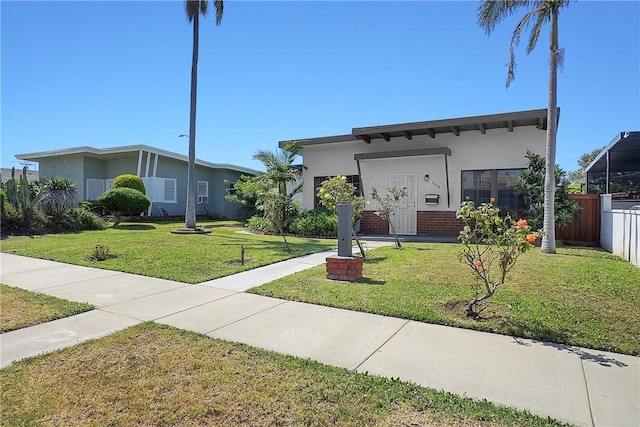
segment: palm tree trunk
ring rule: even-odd
[[[195,171],[195,148],[196,126],[196,108],[197,86],[197,72],[199,44],[199,12],[194,15],[193,22],[193,48],[191,78],[190,111],[189,142],[188,167],[186,209],[185,218],[185,228],[196,228],[196,219],[195,204],[196,194]]]
[[[544,211],[543,230],[545,233],[542,239],[541,246],[541,252],[549,254],[556,253],[555,230],[555,211],[554,207],[555,199],[555,164],[556,142],[557,116],[557,79],[558,49],[558,12],[556,8],[552,11],[551,24],[550,68],[549,87],[549,101],[546,142],[546,162],[544,192]]]

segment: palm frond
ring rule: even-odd
[[[185,0],[185,9],[187,20],[190,22],[192,22],[196,15],[200,14],[201,15],[206,15],[208,11],[208,0]]]
[[[484,29],[487,35],[491,33],[497,24],[498,24],[504,19],[512,15],[517,10],[530,4],[531,0],[484,0],[479,4],[477,11],[477,21],[480,27]]]
[[[550,20],[551,9],[547,7],[543,8],[537,8],[532,11],[537,14],[535,23],[534,23],[529,39],[526,50],[527,54],[531,53],[535,47],[541,31],[542,27],[544,23]]]
[[[528,12],[522,19],[518,24],[512,35],[510,47],[510,55],[509,59],[507,77],[506,86],[509,87],[511,82],[514,80],[515,76],[516,63],[515,62],[515,49],[519,44],[522,32],[524,30],[528,27],[531,19],[538,13],[534,10]]]
[[[222,20],[224,8],[224,0],[214,0],[214,7],[216,11],[216,25],[220,25]]]

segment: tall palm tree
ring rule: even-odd
[[[191,79],[190,107],[189,145],[188,164],[187,189],[185,223],[185,227],[190,228],[196,228],[196,213],[195,208],[196,194],[195,169],[195,150],[196,128],[196,109],[197,87],[197,69],[199,50],[199,21],[200,15],[205,16],[208,11],[208,0],[185,0],[185,8],[187,19],[190,23],[193,23],[193,45]],[[216,10],[216,25],[220,25],[223,14],[223,7],[224,0],[214,0],[213,3]]]
[[[570,0],[482,0],[478,8],[478,23],[485,31],[488,36],[498,23],[520,9],[529,9],[524,17],[520,20],[512,34],[506,86],[508,87],[515,77],[515,48],[519,43],[522,32],[533,24],[526,50],[527,54],[535,48],[541,29],[546,22],[550,22],[550,47],[548,99],[548,112],[546,136],[546,162],[544,192],[544,216],[543,225],[544,235],[542,240],[541,249],[544,253],[556,253],[555,238],[554,213],[555,187],[555,163],[557,120],[557,69],[563,60],[563,53],[558,44],[558,17],[560,9],[567,6]]]

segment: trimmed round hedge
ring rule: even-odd
[[[109,211],[118,213],[126,216],[137,215],[146,210],[149,206],[151,202],[142,192],[132,188],[123,188],[125,187],[109,190],[98,197],[97,201]]]
[[[128,188],[135,189],[139,191],[144,195],[146,195],[146,189],[143,182],[141,178],[136,175],[130,174],[124,174],[116,177],[113,182],[111,189],[122,188]]]

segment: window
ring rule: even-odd
[[[462,171],[462,200],[471,199],[476,205],[488,202],[492,197],[496,199],[495,204],[501,207],[517,210],[526,210],[527,208],[523,198],[514,191],[516,180],[522,173],[523,169],[503,169],[499,170],[480,170]]]
[[[231,195],[235,195],[236,193],[236,191],[235,186],[236,182],[227,182],[228,184],[228,194]]]
[[[317,197],[317,193],[318,189],[325,180],[332,178],[332,176],[323,176],[319,177],[314,177],[314,207],[319,207],[321,206],[319,198]],[[355,195],[359,196],[361,193],[361,184],[359,175],[346,175],[346,179],[347,183],[353,184],[355,188]]]
[[[206,181],[198,181],[197,184],[197,203],[200,204],[207,204],[209,203],[208,198],[208,182]]]
[[[176,179],[166,178],[160,178],[163,183],[164,190],[163,198],[162,202],[169,203],[177,203],[176,190]]]

